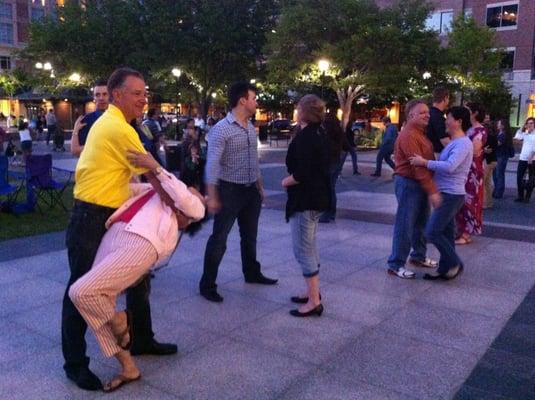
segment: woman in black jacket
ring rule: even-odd
[[[304,304],[297,309],[290,310],[290,314],[297,317],[304,317],[314,315],[320,316],[324,310],[321,303],[319,285],[319,258],[316,246],[316,233],[319,219],[322,211],[326,210],[330,207],[329,143],[325,132],[321,126],[324,116],[325,103],[318,97],[314,95],[306,95],[300,101],[297,107],[299,126],[299,130],[289,146],[286,161],[289,176],[283,179],[282,186],[287,189],[288,199],[286,206],[286,219],[291,222],[292,240],[294,255],[301,267],[307,286],[307,295],[291,297],[292,302]]]

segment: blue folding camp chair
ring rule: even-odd
[[[6,199],[4,203],[8,205],[14,204],[20,191],[22,184],[14,185],[9,184],[8,160],[7,156],[1,155],[0,158],[0,196]]]
[[[50,153],[45,155],[31,155],[26,158],[26,180],[27,190],[32,192],[36,197],[36,204],[38,209],[42,213],[38,200],[42,200],[47,205],[52,208],[59,204],[66,212],[67,208],[63,202],[62,197],[63,193],[70,183],[72,176],[72,172],[65,174],[69,177],[62,181],[57,181],[52,178],[52,157]]]

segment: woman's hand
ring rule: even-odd
[[[425,159],[421,156],[417,154],[418,155],[412,156],[414,157],[409,157],[410,164],[414,166],[421,166],[426,167],[427,165],[427,161],[429,161]]]
[[[74,125],[73,132],[74,132],[78,133],[85,125],[86,127],[86,123],[83,123],[82,120],[83,120],[85,116],[82,115],[77,118]]]
[[[287,187],[292,186],[299,183],[294,179],[293,175],[289,175],[283,179],[281,183],[284,188],[289,188]]]
[[[153,157],[150,153],[143,153],[131,151],[128,151],[127,156],[128,161],[137,167],[146,168],[154,172],[160,165]]]

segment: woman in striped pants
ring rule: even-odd
[[[114,356],[121,365],[122,371],[103,387],[105,391],[113,391],[125,384],[139,379],[141,375],[128,349],[131,341],[129,314],[125,311],[116,312],[116,300],[118,295],[148,273],[153,266],[160,265],[170,257],[178,242],[180,234],[179,229],[184,226],[180,221],[184,216],[190,220],[200,220],[204,215],[205,210],[201,195],[194,189],[188,188],[171,174],[159,167],[157,177],[162,187],[172,200],[174,206],[170,208],[153,189],[150,184],[131,184],[132,197],[111,216],[105,225],[108,229],[101,243],[91,270],[72,285],[69,291],[69,296],[95,335],[104,355],[108,357]]]

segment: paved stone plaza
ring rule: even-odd
[[[371,183],[373,153],[362,155],[361,177],[343,177],[340,187],[340,217],[335,224],[320,225],[318,237],[322,266],[320,275],[325,312],[321,318],[295,319],[288,314],[290,296],[300,293],[304,282],[291,250],[289,225],[284,222],[283,199],[277,184],[283,174],[283,150],[262,150],[263,170],[269,195],[261,216],[258,249],[266,276],[280,278],[277,287],[263,287],[242,282],[237,227],[233,229],[218,279],[220,293],[226,300],[221,304],[209,303],[197,294],[204,250],[211,226],[207,226],[194,238],[184,237],[169,266],[155,274],[151,297],[154,328],[158,340],[178,343],[179,355],[164,357],[137,357],[143,378],[110,395],[80,391],[63,373],[60,337],[61,301],[69,273],[62,232],[0,243],[0,319],[0,399],[80,399],[84,398],[165,399],[360,399],[534,398],[535,361],[535,295],[531,290],[535,282],[534,245],[529,224],[519,225],[507,221],[506,200],[492,211],[499,216],[503,207],[504,222],[495,216],[493,235],[476,238],[473,244],[459,249],[467,270],[458,280],[440,283],[393,278],[385,273],[385,263],[390,251],[392,227],[390,221],[393,204],[389,169],[385,168],[383,177]],[[103,358],[91,333],[87,333],[92,370],[107,381],[116,369],[115,361]],[[534,205],[524,205],[528,221]],[[524,240],[508,240],[519,232],[524,234]],[[437,256],[432,246],[429,254]]]

